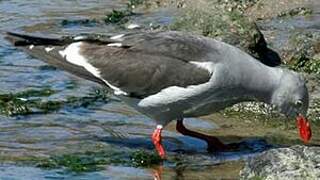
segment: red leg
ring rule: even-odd
[[[216,137],[203,134],[187,129],[183,124],[183,119],[179,119],[178,121],[177,119],[176,130],[179,132],[184,135],[185,135],[197,138],[203,140],[207,142],[207,147],[208,151],[225,151],[230,149],[234,149],[234,147],[232,147],[223,143],[217,138]]]
[[[162,125],[158,125],[156,129],[154,131],[152,135],[152,139],[153,143],[154,144],[157,151],[160,157],[164,159],[165,157],[165,151],[162,144],[162,139],[161,135],[162,129],[163,128]]]

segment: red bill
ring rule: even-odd
[[[300,136],[304,143],[308,143],[308,142],[311,138],[312,134],[310,124],[309,122],[303,115],[299,114],[296,119],[297,121],[297,125],[300,135]]]

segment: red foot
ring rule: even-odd
[[[165,157],[165,151],[162,144],[161,145],[162,140],[161,133],[162,129],[163,128],[158,126],[154,131],[152,135],[152,139],[153,143],[154,144],[157,151],[160,157],[164,159]]]

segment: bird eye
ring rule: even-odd
[[[300,100],[296,101],[295,105],[296,103],[296,106],[301,107],[303,103],[301,102],[303,101]]]

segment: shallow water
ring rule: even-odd
[[[0,179],[151,179],[159,173],[165,179],[197,179],[232,178],[236,177],[242,165],[242,160],[271,147],[264,141],[251,138],[244,142],[253,149],[245,151],[229,153],[211,154],[206,152],[206,144],[198,140],[180,135],[175,132],[172,124],[163,133],[165,146],[171,159],[178,157],[183,160],[179,166],[173,161],[164,162],[162,166],[150,168],[140,168],[118,165],[107,165],[101,170],[90,172],[77,173],[68,171],[62,168],[48,169],[38,167],[34,164],[20,160],[29,157],[47,157],[61,154],[83,152],[99,149],[110,149],[127,153],[140,149],[152,151],[153,147],[149,136],[156,125],[153,121],[133,110],[117,100],[112,99],[105,104],[94,105],[88,108],[80,107],[65,107],[53,113],[13,117],[0,116]],[[125,30],[113,25],[98,24],[94,25],[72,25],[64,26],[60,22],[65,19],[72,20],[92,18],[100,19],[113,9],[126,8],[126,1],[119,0],[115,1],[110,0],[102,1],[64,1],[34,0],[28,1],[9,0],[0,2],[0,31],[15,31],[32,33],[44,35],[60,35],[86,33],[90,32],[106,34],[115,34]],[[41,89],[47,86],[57,92],[45,99],[64,101],[71,96],[81,97],[90,94],[97,85],[81,79],[59,70],[45,68],[45,63],[35,59],[16,49],[3,39],[3,33],[0,33],[0,93],[14,93],[29,89]],[[128,23],[136,23],[146,26],[150,24],[169,24],[175,13],[171,9],[160,9],[146,12],[132,18]],[[207,132],[220,128],[212,121],[203,119],[188,119],[186,122],[188,127]]]
[[[49,170],[37,167],[33,164],[20,162],[20,160],[27,157],[47,157],[53,155],[86,151],[101,147],[123,150],[128,153],[137,149],[153,150],[153,146],[149,138],[155,125],[153,121],[135,112],[120,102],[111,100],[109,103],[91,108],[64,108],[54,113],[13,117],[0,116],[0,158],[2,162],[0,168],[0,179],[115,179],[151,179],[155,173],[155,169],[118,166],[106,166],[104,170],[79,174],[60,169]],[[125,8],[125,1],[25,1],[0,1],[0,31],[15,31],[33,33],[45,35],[60,35],[86,33],[90,32],[107,34],[118,33],[119,27],[101,24],[92,26],[72,25],[64,26],[60,24],[63,19],[74,20],[89,18],[102,18],[106,12],[110,12],[113,9]],[[66,100],[70,95],[84,96],[90,93],[96,84],[80,79],[59,70],[42,68],[45,64],[14,48],[3,39],[3,32],[0,36],[1,45],[0,50],[0,93],[14,93],[29,89],[41,89],[46,86],[58,92],[47,98],[51,100]],[[196,152],[200,149],[198,158],[208,161],[204,163],[215,165],[221,161],[214,156],[204,154],[205,146],[203,142],[179,135],[172,131],[164,131],[165,143],[170,155],[181,149],[185,151]],[[159,10],[140,15],[131,19],[132,23],[137,23],[147,26],[151,23],[156,24],[165,24],[170,22],[173,12],[165,9]],[[215,129],[215,124],[197,119],[190,119],[188,125],[201,129]],[[166,164],[161,176],[169,178],[177,176],[174,172],[175,164]],[[198,169],[201,165],[193,162],[194,166]],[[199,170],[192,170],[197,174]],[[204,174],[200,170],[198,174]]]

